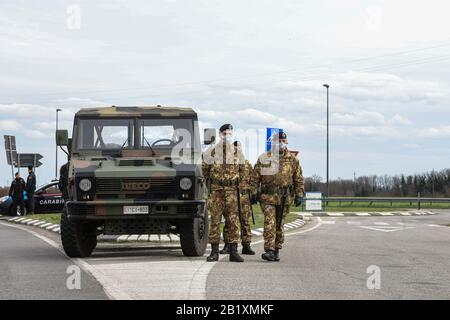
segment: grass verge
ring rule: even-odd
[[[57,214],[41,214],[27,215],[26,218],[29,219],[39,220],[55,224],[60,224],[60,222],[61,214],[55,213]]]

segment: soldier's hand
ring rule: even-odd
[[[259,198],[257,194],[252,194],[250,199],[251,205],[253,205],[258,203],[258,198]]]
[[[296,195],[294,199],[294,203],[295,207],[299,207],[302,203],[302,198],[300,196]]]

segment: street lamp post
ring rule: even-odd
[[[58,175],[58,146],[56,144],[56,139],[55,141],[55,160],[55,179],[57,179]],[[55,135],[58,128],[58,113],[63,110],[59,109],[60,108],[56,109],[56,128]]]
[[[326,88],[327,92],[327,127],[326,131],[327,137],[326,154],[327,152],[326,158],[327,156],[326,165],[326,194],[327,198],[328,198],[330,194],[329,191],[329,87],[331,87],[327,84],[322,85]]]

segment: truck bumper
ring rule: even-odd
[[[205,208],[206,200],[141,200],[100,201],[96,201],[67,201],[67,209],[68,219],[71,221],[88,221],[111,220],[122,220],[135,219],[152,220],[159,219],[163,220],[180,219],[190,219],[204,216],[206,212]],[[124,214],[124,206],[148,206],[148,214]]]

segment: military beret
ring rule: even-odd
[[[225,131],[226,130],[233,130],[233,126],[230,124],[225,124],[221,126],[219,130],[221,132]]]

